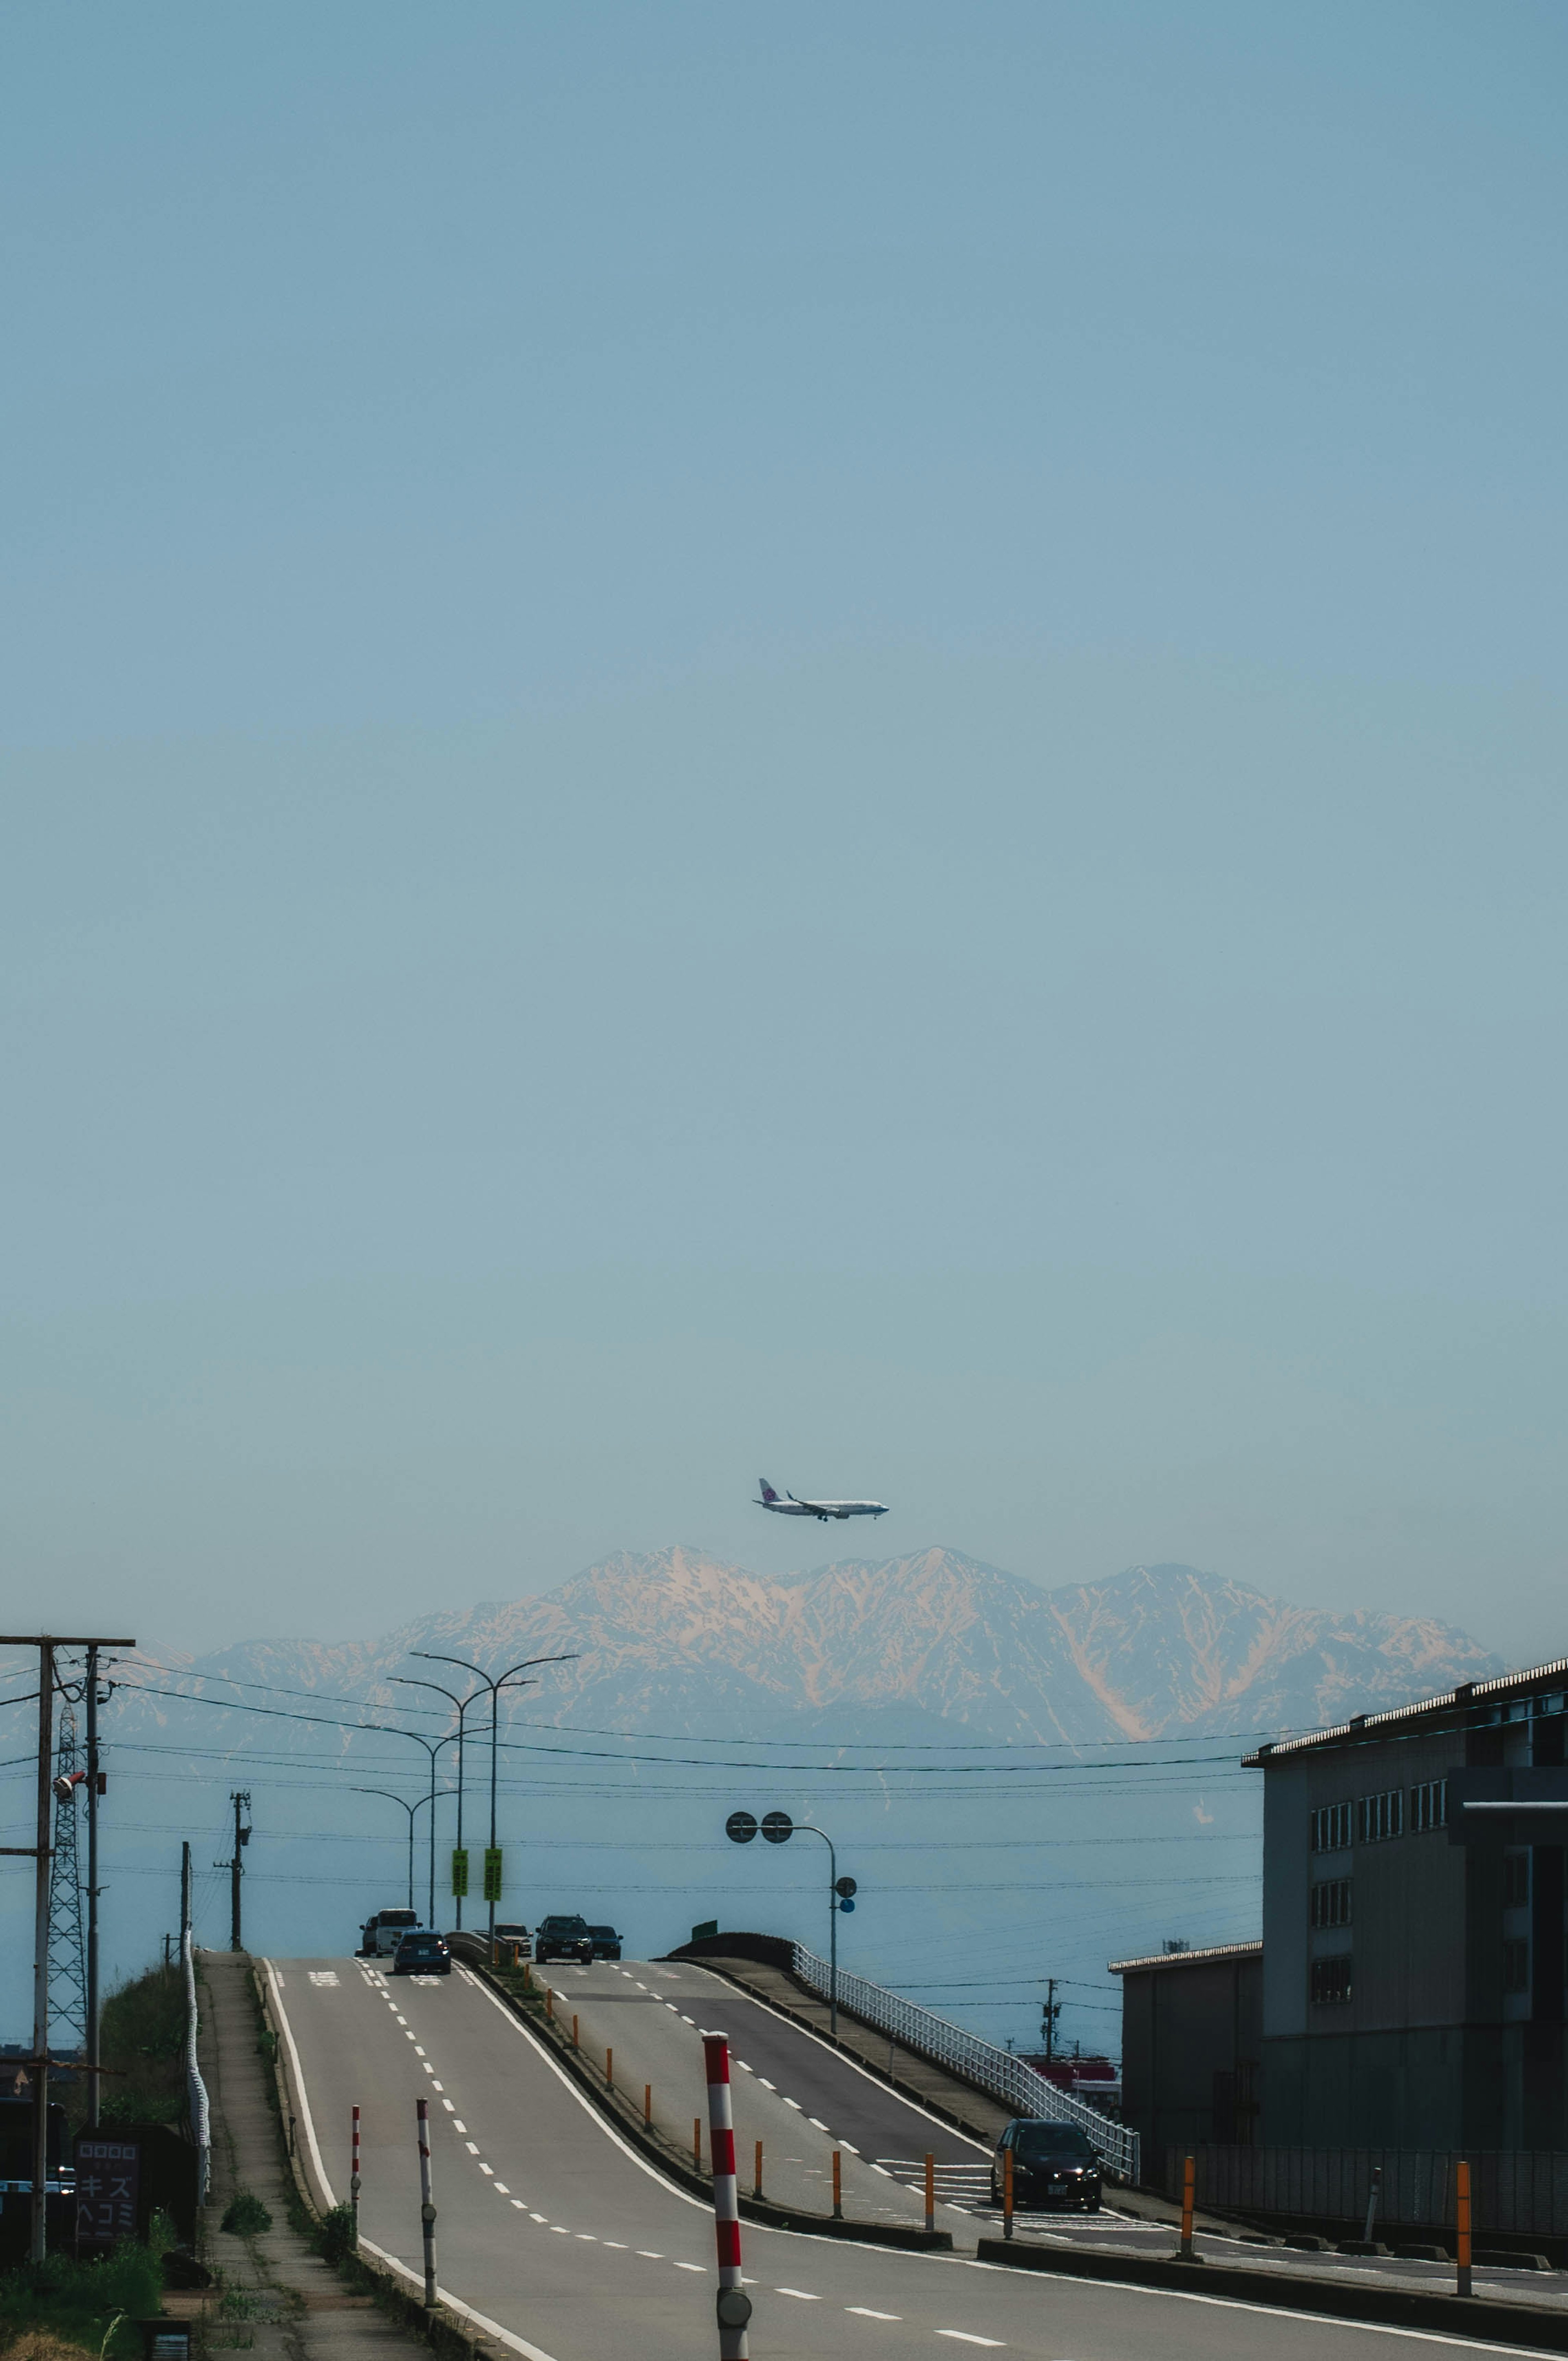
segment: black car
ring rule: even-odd
[[[1004,2157],[1010,2150],[1014,2158],[1014,2200],[1015,2207],[1075,2206],[1088,2212],[1099,2211],[1102,2198],[1101,2162],[1090,2140],[1076,2124],[1041,2119],[1016,2118],[1002,2133],[991,2168],[992,2203],[1001,2203],[1004,2196]]]
[[[602,1925],[591,1925],[588,1930],[592,1942],[592,1958],[597,1960],[609,1960],[619,1962],[621,1958],[621,1937],[612,1927]]]
[[[404,1936],[398,1945],[391,1966],[390,1973],[435,1974],[451,1974],[451,1959],[447,1945],[437,1932],[416,1930]]]
[[[541,1965],[554,1959],[568,1959],[589,1964],[595,1956],[593,1934],[585,1919],[576,1915],[546,1916],[538,1922],[534,1940],[534,1958]]]

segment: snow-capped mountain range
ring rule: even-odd
[[[792,1576],[763,1576],[676,1546],[650,1555],[619,1554],[546,1594],[434,1614],[373,1641],[333,1645],[277,1640],[247,1642],[196,1660],[156,1653],[181,1678],[127,1669],[129,1678],[203,1695],[262,1697],[263,1687],[365,1701],[378,1718],[398,1719],[437,1700],[390,1684],[393,1673],[423,1673],[463,1690],[462,1672],[410,1661],[419,1648],[467,1658],[492,1672],[525,1658],[576,1653],[518,1694],[511,1712],[527,1721],[699,1736],[795,1719],[850,1743],[866,1723],[885,1730],[888,1714],[943,1724],[978,1741],[1095,1741],[1297,1730],[1391,1706],[1503,1668],[1466,1633],[1431,1620],[1299,1608],[1235,1581],[1176,1564],[1133,1567],[1103,1582],[1047,1590],[942,1547],[883,1562],[848,1560]]]

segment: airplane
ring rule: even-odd
[[[765,1478],[760,1478],[760,1499],[756,1503],[773,1512],[792,1516],[812,1516],[824,1522],[833,1519],[840,1521],[858,1516],[879,1517],[888,1512],[884,1504],[865,1500],[815,1501],[798,1499],[787,1493],[782,1498]]]

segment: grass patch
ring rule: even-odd
[[[187,2105],[185,2077],[186,1996],[182,1968],[159,1964],[123,1984],[104,2001],[101,2022],[101,2049],[104,2065],[113,2070],[104,2077],[101,2114],[104,2125],[133,2122],[176,2124],[184,2120]],[[71,2110],[73,2115],[85,2114],[84,2077]]]
[[[221,2220],[220,2228],[225,2232],[244,2236],[251,2236],[266,2233],[273,2227],[273,2216],[265,2203],[251,2191],[241,2190],[232,2198]]]
[[[140,2353],[138,2320],[158,2315],[163,2304],[160,2257],[152,2248],[126,2240],[102,2259],[82,2262],[60,2252],[0,2276],[0,2355],[4,2361],[60,2361],[60,2352],[127,2356]]]

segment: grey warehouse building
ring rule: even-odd
[[[1564,2048],[1564,1839],[1568,1837],[1568,1776],[1564,1744],[1568,1659],[1534,1671],[1469,1685],[1420,1704],[1262,1747],[1244,1759],[1265,1775],[1260,2144],[1289,2147],[1470,2150],[1568,2149],[1568,2088]]]

